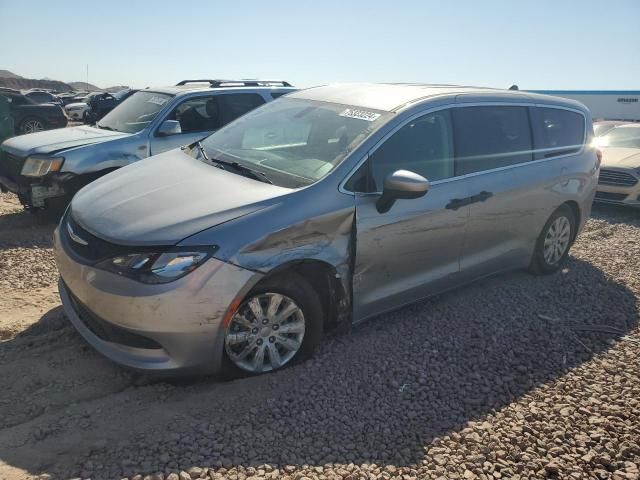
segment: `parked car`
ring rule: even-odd
[[[10,104],[8,100],[5,96],[0,95],[0,142],[1,144],[4,140],[13,136],[15,132],[14,121],[11,115]]]
[[[84,123],[89,124],[93,124],[98,121],[108,113],[120,103],[137,91],[137,90],[128,89],[113,93],[106,92],[92,97],[90,99],[87,103],[88,107],[83,116]]]
[[[604,135],[617,126],[622,125],[629,123],[624,121],[598,121],[593,123],[594,133],[597,138]]]
[[[89,104],[93,97],[97,96],[102,94],[102,92],[93,92],[83,96],[76,96],[72,102],[66,104],[64,108],[67,115],[70,119],[78,121],[82,121],[86,114],[89,109]]]
[[[63,106],[65,106],[71,103],[75,103],[76,102],[76,98],[79,96],[79,92],[71,91],[73,92],[65,92],[58,95],[58,96],[61,100],[63,104]]]
[[[9,102],[11,115],[13,119],[15,127],[15,133],[18,135],[37,132],[65,127],[67,123],[67,119],[62,109],[59,105],[51,104],[37,104],[17,91],[8,89],[0,89],[0,96],[3,96]]]
[[[78,192],[55,233],[55,255],[61,278],[59,288],[66,315],[88,342],[110,359],[133,368],[153,370],[242,371],[254,374],[271,371],[309,356],[325,330],[356,322],[500,271],[527,267],[536,274],[559,270],[574,240],[590,214],[597,181],[598,164],[589,111],[578,102],[535,94],[450,86],[357,84],[325,86],[291,93],[240,118],[200,142],[155,156],[109,174]]]
[[[205,82],[182,81],[176,86],[139,91],[130,96],[93,126],[78,126],[54,132],[45,132],[25,137],[11,139],[3,143],[4,160],[0,166],[0,183],[17,194],[23,205],[28,209],[50,206],[58,210],[63,209],[76,191],[102,175],[146,157],[185,145],[202,138],[246,112],[281,95],[295,90],[286,82],[228,82],[212,80]]]
[[[37,90],[31,90],[23,93],[24,95],[35,103],[38,104],[45,104],[49,103],[56,104],[62,106],[64,105],[61,99],[55,95],[51,93],[45,91]]]
[[[616,127],[597,139],[597,143],[602,153],[602,168],[600,172],[596,196],[596,200],[600,202],[619,204],[634,207],[640,207],[640,123],[627,123]]]

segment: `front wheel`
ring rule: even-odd
[[[322,308],[317,294],[304,279],[295,274],[286,274],[265,282],[251,292],[237,310],[226,329],[224,342],[226,359],[232,368],[227,368],[227,372],[234,376],[234,369],[253,375],[277,370],[288,364],[310,357],[322,334]]]
[[[531,272],[537,274],[542,274],[551,273],[557,271],[565,260],[568,255],[571,245],[575,237],[576,225],[576,220],[573,211],[566,205],[562,205],[555,211],[546,223],[537,241],[530,267]]]

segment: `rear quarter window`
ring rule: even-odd
[[[584,144],[585,134],[585,123],[584,116],[576,112],[557,108],[539,107],[535,107],[535,137],[534,142],[536,159],[548,158],[575,153],[581,150]]]

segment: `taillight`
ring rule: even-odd
[[[602,159],[602,153],[600,149],[596,149],[597,161],[596,165],[596,169],[599,169],[601,165]]]

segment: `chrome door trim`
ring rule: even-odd
[[[356,164],[339,184],[338,191],[343,194],[365,196],[381,195],[383,192],[354,192],[346,189],[344,186],[364,163],[383,143],[400,129],[415,119],[428,114],[447,109],[454,108],[461,108],[483,106],[520,106],[529,107],[552,108],[570,111],[582,115],[584,124],[584,132],[581,149],[577,152],[510,165],[493,169],[480,171],[431,182],[431,185],[443,184],[468,178],[541,163],[583,154],[587,147],[586,142],[588,134],[587,129],[587,119],[585,113],[578,109],[558,105],[539,103],[507,102],[472,102],[470,103],[453,103],[425,109],[418,112],[401,122],[376,143]]]

